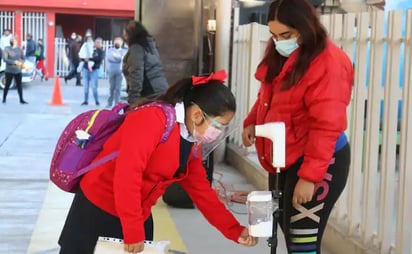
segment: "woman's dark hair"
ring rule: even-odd
[[[150,51],[149,40],[148,42],[148,37],[152,37],[151,36],[143,25],[139,22],[132,20],[125,26],[125,31],[127,35],[127,42],[129,46],[129,47],[134,44],[138,44],[143,47],[146,51]]]
[[[205,113],[211,116],[220,116],[227,112],[236,112],[236,101],[234,96],[228,87],[218,81],[212,80],[205,84],[200,84],[193,87],[191,78],[184,78],[173,85],[167,90],[165,94],[159,97],[157,100],[174,105],[180,102],[184,102],[185,109],[194,104],[198,105]]]
[[[299,42],[299,52],[292,71],[287,74],[281,88],[285,90],[293,86],[300,80],[307,70],[311,62],[326,48],[327,42],[327,32],[320,22],[315,8],[306,0],[276,0],[270,4],[268,15],[268,22],[276,20],[289,27],[296,29],[300,33]],[[287,59],[279,54],[275,48],[272,39],[269,40],[264,57],[260,64],[267,64],[268,68],[265,78],[265,81],[271,83],[274,78],[280,73]]]

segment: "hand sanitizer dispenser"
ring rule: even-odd
[[[255,135],[258,137],[263,137],[268,139],[272,141],[272,145],[273,149],[272,154],[272,163],[273,167],[278,168],[284,168],[286,163],[285,148],[285,124],[282,122],[272,122],[261,125],[255,125]]]
[[[274,202],[271,191],[254,191],[248,194],[247,201],[248,220],[249,228],[249,232],[251,236],[258,237],[272,237],[273,217],[273,212],[278,208],[278,204]]]

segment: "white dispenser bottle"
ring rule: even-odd
[[[251,236],[258,237],[272,237],[273,219],[273,212],[278,208],[278,204],[275,204],[273,200],[271,191],[254,191],[248,194],[247,200],[248,220],[249,228],[249,232]]]

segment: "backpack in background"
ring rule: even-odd
[[[180,184],[179,182],[175,182],[169,185],[162,196],[162,200],[168,205],[175,208],[191,209],[195,208],[193,201],[187,193]],[[208,155],[208,157],[203,161],[203,165],[206,171],[207,177],[211,186],[213,181],[214,161],[213,152]]]
[[[92,162],[101,151],[105,142],[120,126],[128,113],[122,114],[119,112],[124,111],[130,105],[123,103],[117,105],[111,110],[103,109],[87,111],[75,117],[66,127],[63,131],[57,143],[50,166],[50,177],[51,181],[64,191],[75,193],[77,191],[81,177],[89,171],[117,157],[118,151],[111,153],[92,163]],[[160,143],[166,142],[174,126],[176,119],[175,110],[172,105],[157,102],[153,102],[139,107],[134,110],[151,107],[158,107],[162,109],[166,117],[166,126]]]

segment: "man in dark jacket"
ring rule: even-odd
[[[36,60],[35,50],[36,52],[36,44],[34,40],[33,41],[33,36],[29,33],[28,32],[27,36],[25,48],[25,55],[26,59],[32,63],[34,67]]]
[[[81,79],[80,74],[77,70],[80,62],[79,53],[81,47],[82,37],[83,36],[77,35],[75,40],[71,42],[69,49],[69,60],[71,64],[70,71],[67,76],[64,77],[65,82],[67,83],[67,81],[72,79],[72,78],[76,77],[76,86],[81,86]]]

